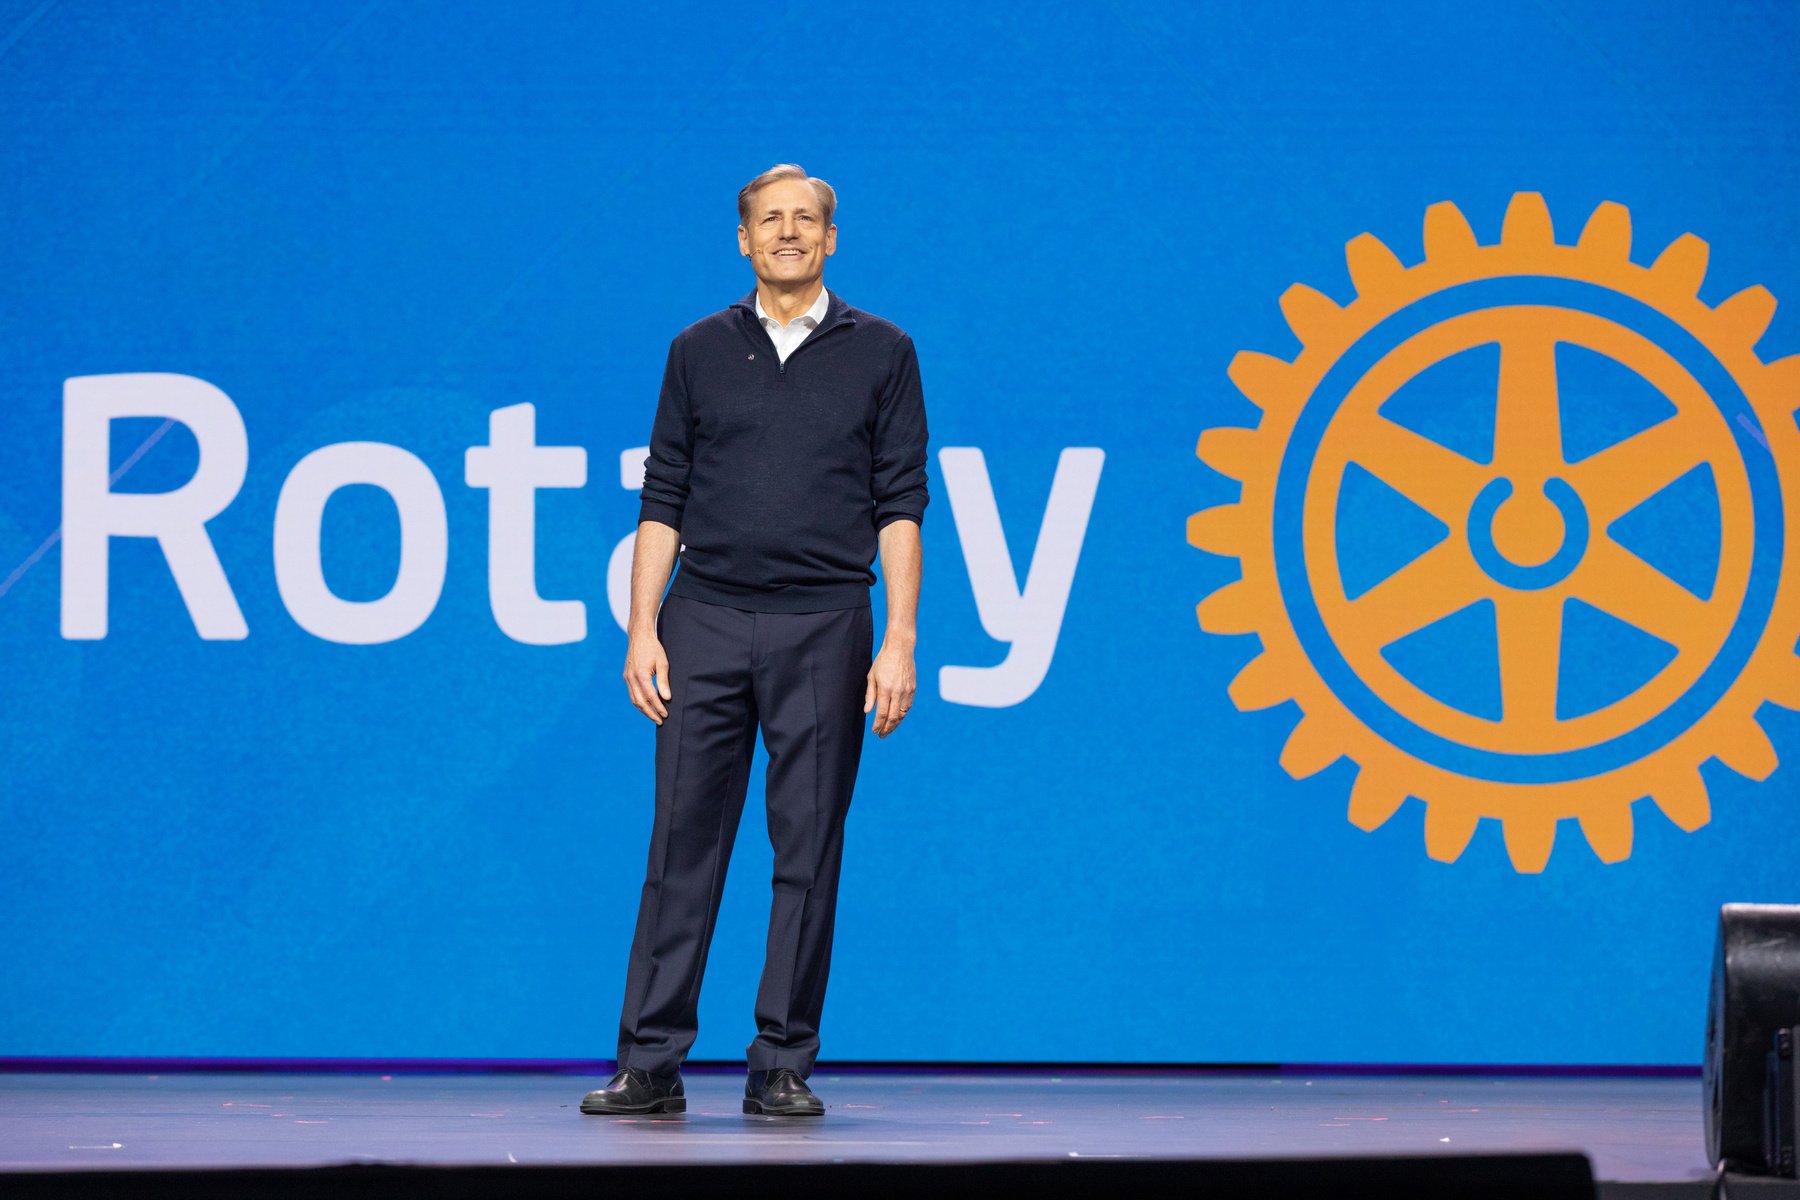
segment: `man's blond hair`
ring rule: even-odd
[[[738,209],[741,223],[747,224],[754,195],[765,186],[783,180],[801,180],[811,185],[822,209],[823,224],[832,225],[836,202],[835,190],[822,179],[809,176],[802,166],[783,162],[759,174],[743,187],[738,194]]]

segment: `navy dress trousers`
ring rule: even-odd
[[[872,612],[869,606],[800,613],[749,611],[670,594],[658,614],[658,634],[669,660],[669,715],[656,730],[655,815],[645,881],[629,961],[618,1052],[618,1064],[666,1074],[678,1068],[695,1039],[700,985],[743,805],[758,728],[769,751],[765,790],[775,869],[766,958],[754,1009],[758,1032],[746,1051],[749,1070],[791,1068],[805,1079],[815,1063],[829,965],[844,829],[864,739],[866,678],[872,662]]]

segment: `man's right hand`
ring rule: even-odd
[[[647,632],[630,635],[624,675],[632,704],[659,726],[668,715],[665,702],[673,698],[668,683],[668,660],[659,639],[652,633]]]

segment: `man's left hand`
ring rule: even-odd
[[[873,728],[878,737],[884,738],[898,727],[912,705],[916,686],[916,674],[913,654],[910,648],[891,644],[884,642],[867,675],[864,713],[875,712]]]

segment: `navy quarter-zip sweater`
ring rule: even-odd
[[[646,462],[639,517],[676,528],[684,544],[670,594],[753,611],[808,612],[868,606],[880,527],[902,518],[922,523],[927,493],[927,428],[916,356],[911,339],[893,323],[849,306],[833,291],[823,321],[782,362],[753,309],[755,293],[681,331],[671,344]]]

